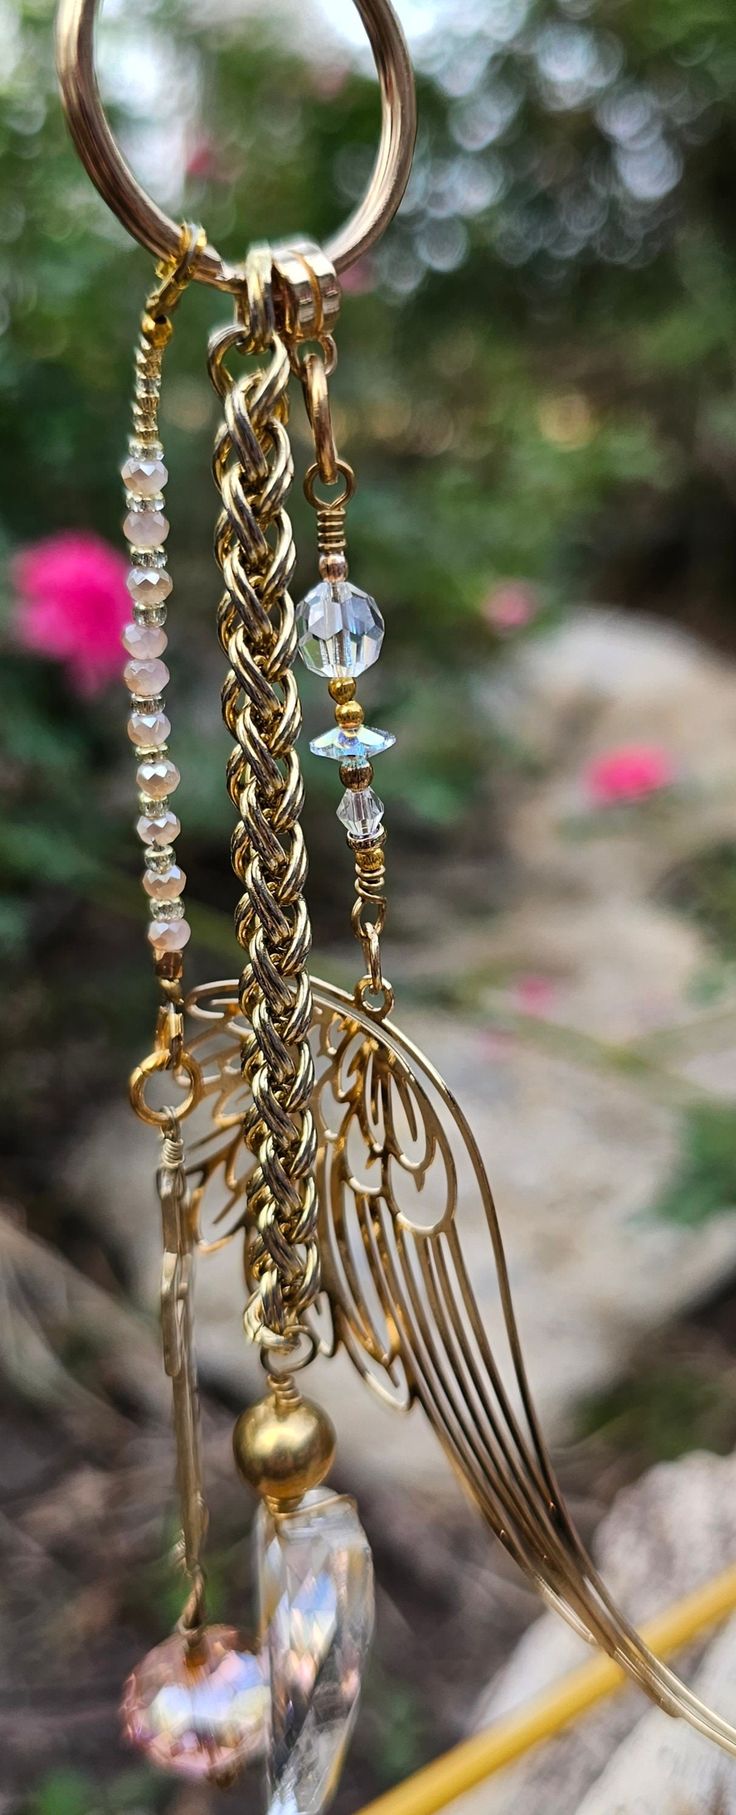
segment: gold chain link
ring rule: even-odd
[[[235,741],[228,765],[228,788],[239,815],[232,842],[232,863],[243,889],[236,911],[236,934],[246,956],[239,987],[240,1006],[249,1027],[241,1060],[250,1098],[244,1119],[244,1139],[255,1161],[248,1188],[246,1267],[251,1294],[244,1317],[247,1332],[266,1352],[295,1353],[302,1333],[303,1317],[319,1290],[315,1166],[316,1136],[311,1107],[315,1071],[309,1041],[313,1002],[306,962],[312,938],[304,895],[306,855],[300,821],[304,790],[296,745],[302,714],[293,669],[297,648],[295,613],[288,589],[296,559],[285,501],[294,473],[287,428],[290,358],[285,342],[274,329],[265,268],[266,248],[251,254],[247,303],[240,322],[211,336],[209,374],[224,406],[224,420],[216,439],[213,470],[222,501],[214,545],[225,585],[218,616],[219,637],[229,664],[222,695],[224,720]],[[224,362],[231,353],[269,354],[268,363],[235,379]]]

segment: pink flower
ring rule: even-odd
[[[536,1016],[544,1016],[553,1004],[556,992],[554,984],[551,979],[543,975],[530,973],[519,978],[516,983],[514,991],[515,1005],[520,1013]]]
[[[346,294],[360,295],[369,292],[375,285],[375,267],[368,254],[360,258],[341,275],[340,282],[342,292]]]
[[[131,612],[126,585],[126,564],[124,556],[94,534],[72,530],[42,540],[19,554],[13,564],[13,578],[17,593],[15,628],[18,641],[26,649],[61,662],[66,667],[71,685],[80,695],[91,696],[100,692],[121,669],[120,634]]]
[[[193,143],[186,159],[186,176],[194,181],[223,180],[223,173],[218,152],[214,142],[210,137],[203,135]]]
[[[607,806],[641,800],[672,785],[676,778],[675,766],[668,752],[658,745],[632,745],[614,748],[594,759],[588,766],[584,775],[584,785],[590,801],[597,806]]]
[[[482,615],[492,630],[501,635],[509,635],[525,627],[537,614],[538,602],[534,589],[525,581],[506,581],[495,587],[482,606]]]

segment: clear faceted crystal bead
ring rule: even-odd
[[[223,1626],[205,1627],[196,1648],[189,1647],[185,1637],[177,1632],[148,1654],[127,1679],[121,1710],[124,1739],[143,1750],[153,1764],[195,1780],[227,1781],[247,1764],[261,1760],[266,1749],[269,1729],[269,1697],[267,1660],[246,1650],[236,1631]]]
[[[263,1506],[257,1520],[258,1568],[262,1629],[269,1654],[272,1734],[268,1762],[268,1815],[319,1815],[334,1793],[357,1708],[362,1675],[372,1633],[374,1614],[372,1565],[369,1547],[353,1502],[323,1489],[307,1494],[297,1511],[274,1520]]]
[[[350,835],[355,838],[372,838],[380,829],[385,811],[383,803],[370,786],[356,790],[346,789],[341,802],[336,810],[337,816]]]
[[[300,650],[307,667],[314,672],[328,678],[354,678],[361,674],[378,659],[384,635],[384,620],[373,598],[347,580],[332,582],[320,581],[297,606]]]
[[[309,747],[313,754],[335,760],[362,763],[392,747],[396,740],[393,734],[377,728],[363,725],[358,732],[349,733],[336,727],[311,740]]]

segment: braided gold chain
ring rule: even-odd
[[[244,888],[235,915],[236,934],[246,956],[239,987],[240,1006],[248,1028],[241,1062],[250,1097],[244,1120],[244,1137],[254,1162],[248,1186],[246,1266],[250,1294],[245,1316],[246,1332],[267,1350],[293,1351],[301,1336],[303,1315],[319,1291],[319,1255],[316,1237],[317,1204],[314,1171],[316,1136],[311,1107],[315,1071],[309,1043],[313,1004],[306,962],[312,938],[304,894],[306,855],[300,820],[304,790],[296,744],[301,725],[301,709],[293,667],[297,651],[295,612],[288,590],[295,562],[293,535],[284,502],[294,474],[287,428],[290,357],[265,308],[254,308],[251,294],[249,318],[211,336],[209,363],[210,376],[225,410],[216,439],[212,469],[223,502],[215,530],[215,551],[226,587],[218,611],[218,631],[229,666],[222,692],[223,715],[234,742],[227,769],[228,788],[239,817],[231,842],[233,868]],[[226,363],[229,354],[267,353],[269,362],[234,379]]]

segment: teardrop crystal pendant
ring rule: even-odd
[[[374,1621],[373,1569],[369,1546],[352,1500],[319,1488],[308,1494],[294,1512],[273,1516],[262,1506],[257,1519],[258,1572],[263,1642],[268,1651],[271,1689],[271,1740],[267,1763],[269,1795],[267,1815],[319,1815],[334,1794],[354,1720]]]
[[[227,1784],[247,1766],[263,1760],[270,1729],[270,1700],[267,1657],[249,1652],[236,1630],[223,1626],[205,1627],[194,1643],[177,1631],[144,1658],[126,1682],[121,1710],[123,1738],[143,1751],[154,1766],[194,1779]]]

